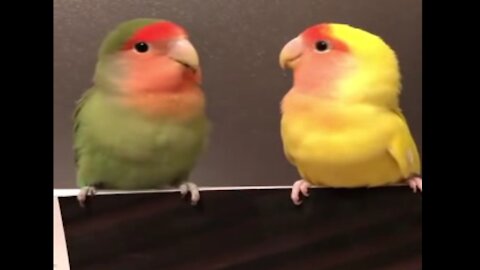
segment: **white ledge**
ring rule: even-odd
[[[221,191],[244,190],[258,190],[281,189],[290,189],[293,187],[291,186],[236,186],[214,187],[199,187],[199,191]],[[96,195],[103,195],[126,194],[133,194],[156,193],[168,193],[179,192],[179,189],[153,189],[151,190],[104,190],[98,191]],[[77,196],[80,190],[81,189],[54,189],[54,197],[66,197]],[[389,187],[407,186],[405,183],[389,185]],[[324,186],[311,187],[314,188],[329,188]]]

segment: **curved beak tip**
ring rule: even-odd
[[[189,40],[185,39],[179,39],[181,40],[174,41],[170,48],[169,55],[172,59],[196,71],[199,69],[199,58],[198,54],[196,50]]]
[[[281,68],[284,69],[288,68],[292,68],[291,62],[292,64],[292,62],[300,57],[302,53],[302,42],[300,37],[296,37],[287,43],[282,49],[279,56],[279,63]]]

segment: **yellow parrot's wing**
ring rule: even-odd
[[[405,117],[400,109],[395,109],[394,112],[399,118],[396,125],[396,131],[389,146],[388,150],[391,155],[397,163],[404,178],[408,178],[414,175],[420,175],[420,159],[417,147],[415,142],[412,136]]]
[[[284,154],[286,158],[291,164],[296,166],[296,164],[292,156],[288,153],[287,149],[284,148]]]

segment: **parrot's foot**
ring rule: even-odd
[[[88,198],[88,196],[94,196],[96,193],[96,188],[91,186],[85,186],[87,187],[82,187],[78,195],[77,194],[77,198],[81,207],[84,208],[87,200]]]
[[[415,193],[417,192],[417,188],[421,193],[422,191],[422,178],[417,176],[418,177],[413,177],[407,180],[408,184],[413,190],[414,194]]]
[[[309,196],[308,189],[311,185],[310,183],[302,179],[295,182],[292,188],[291,195],[291,199],[295,205],[300,205],[302,202],[300,198],[300,191],[303,195],[303,196],[307,197]]]
[[[191,194],[191,203],[192,205],[196,205],[200,199],[200,195],[199,190],[197,185],[191,182],[187,182],[179,186],[179,188],[181,194],[183,198],[189,191]]]

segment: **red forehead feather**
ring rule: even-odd
[[[349,49],[346,43],[334,37],[331,28],[328,24],[320,24],[308,28],[301,34],[308,43],[314,43],[321,40],[325,40],[331,43],[333,49],[348,52]]]
[[[171,39],[177,37],[183,36],[187,36],[186,31],[180,26],[171,22],[165,21],[154,23],[146,26],[138,30],[125,44],[124,49],[130,49],[135,43],[142,42],[150,42],[154,41]]]

